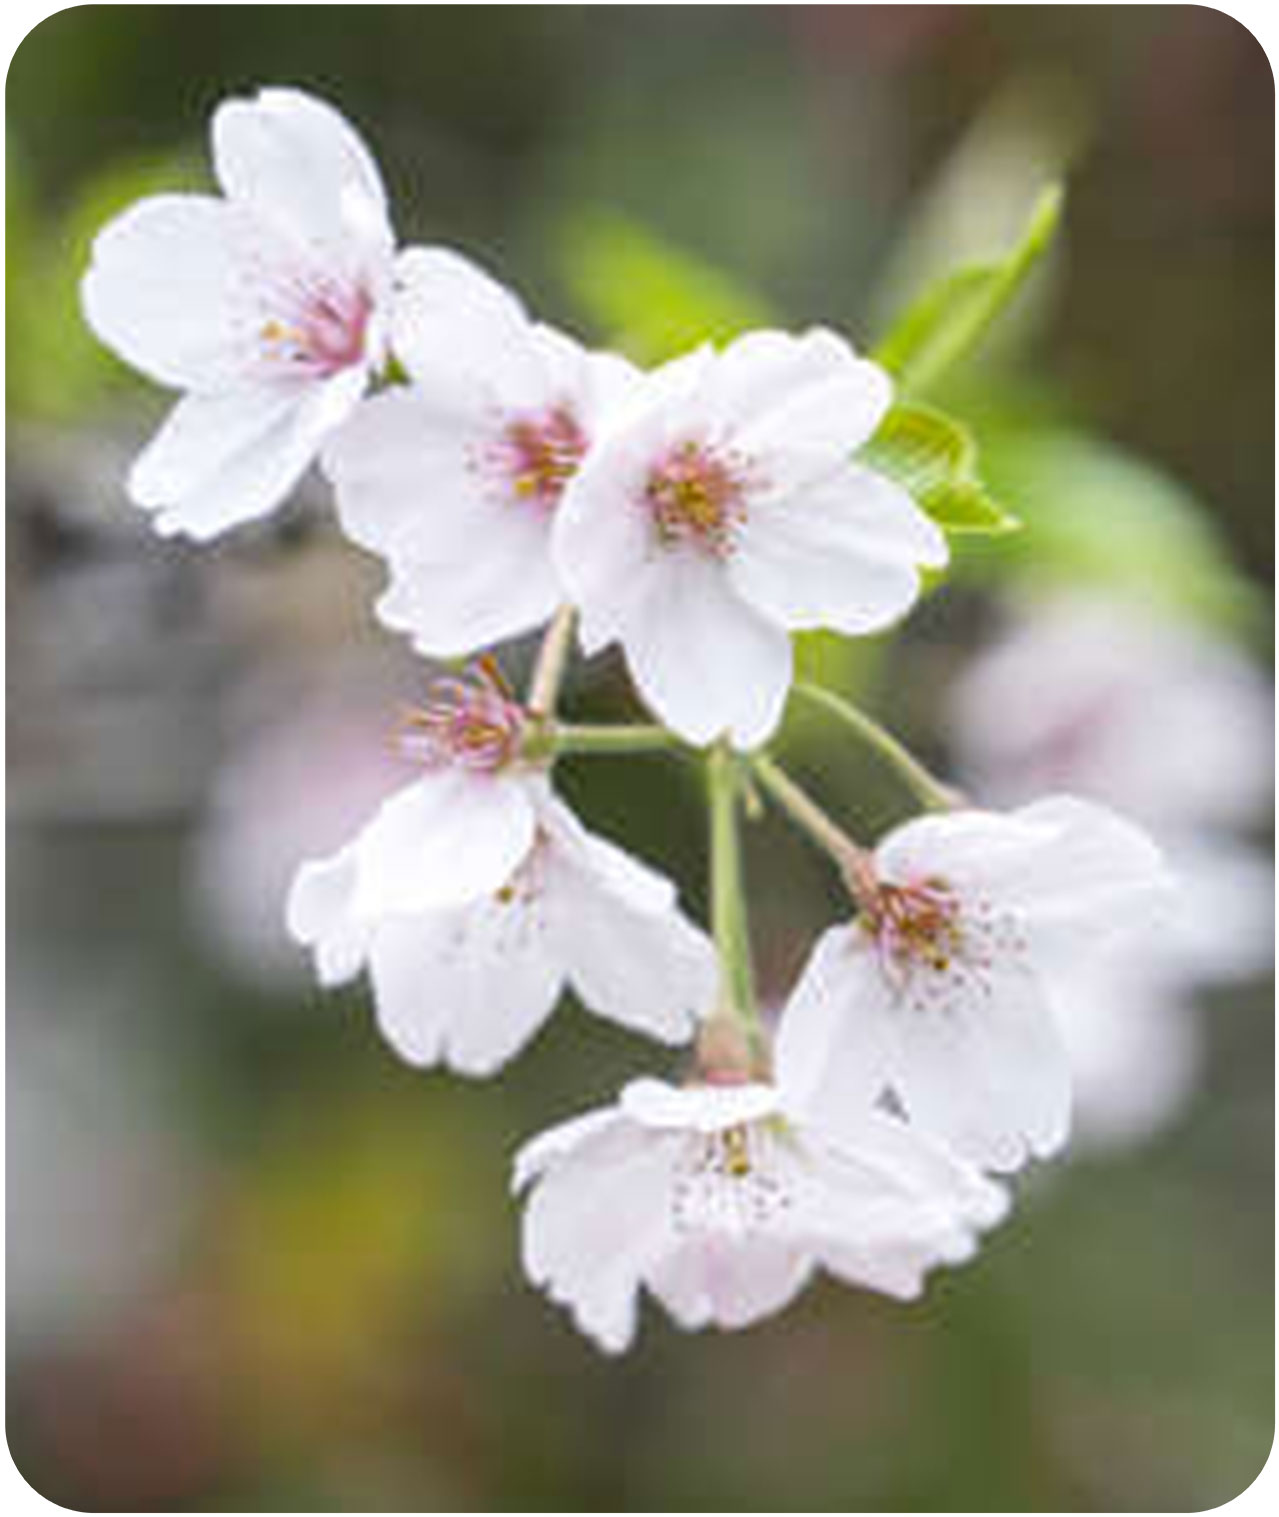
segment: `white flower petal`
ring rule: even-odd
[[[532,847],[535,825],[534,808],[526,785],[520,779],[452,770],[429,773],[387,800],[359,838],[356,910],[368,919],[463,904],[503,887]]]
[[[681,1327],[692,1331],[712,1324],[731,1329],[746,1327],[783,1309],[808,1283],[814,1260],[788,1239],[760,1236],[744,1238],[709,1236],[685,1241],[674,1251],[662,1257],[649,1273],[648,1285]]]
[[[628,664],[643,699],[666,725],[691,744],[704,745],[726,734],[737,748],[745,750],[761,745],[779,725],[793,669],[789,637],[737,598],[725,583],[718,566],[687,555],[674,558],[631,615],[622,638]]]
[[[635,1122],[649,1128],[711,1132],[775,1114],[780,1108],[781,1096],[774,1086],[757,1083],[677,1087],[655,1078],[645,1077],[627,1083],[619,1099],[619,1108]]]
[[[551,954],[536,900],[528,902],[515,895],[508,899],[485,898],[466,906],[392,921],[381,926],[374,937],[370,961],[380,1027],[390,1043],[408,1061],[425,1066],[442,1061],[461,1074],[487,1077],[513,1057],[531,1038],[553,1011],[564,977]]]
[[[1021,1166],[1028,1157],[1046,1158],[1062,1148],[1069,1134],[1071,1103],[1070,1065],[1040,983],[1025,964],[1013,961],[991,967],[981,988],[956,988],[948,1004],[931,1011],[882,999],[872,1008],[897,1048],[893,1056],[894,1085],[912,1122],[948,1141],[959,1155],[985,1168],[1008,1172]]]
[[[161,428],[135,462],[129,478],[129,493],[138,505],[156,512],[156,528],[164,534],[183,534],[202,541],[269,512],[283,500],[318,453],[322,441],[357,405],[366,383],[362,372],[352,368],[318,384],[299,389],[248,385],[216,395],[190,394],[178,401]]]
[[[355,846],[350,844],[329,859],[304,862],[298,870],[291,885],[286,906],[286,921],[291,937],[314,953],[317,974],[322,985],[335,986],[353,978],[365,964],[369,942],[369,927],[354,915],[353,906],[356,873]]]
[[[456,410],[474,412],[477,405],[500,404],[509,391],[517,397],[539,392],[545,381],[545,364],[531,337],[531,325],[519,297],[466,256],[444,247],[410,247],[396,257],[390,327],[391,347],[423,396],[444,415]]]
[[[743,527],[726,566],[730,581],[743,598],[773,620],[791,629],[825,626],[851,635],[877,630],[904,616],[920,593],[920,567],[944,565],[948,554],[943,534],[898,486],[869,470],[848,462],[815,486],[783,495],[752,498]]]
[[[655,1142],[623,1120],[601,1125],[541,1178],[527,1201],[522,1230],[522,1251],[525,1270],[532,1282],[546,1287],[552,1299],[570,1308],[578,1326],[610,1353],[622,1352],[629,1345],[635,1332],[640,1281],[647,1262],[660,1251],[668,1236],[671,1150],[669,1142]]]
[[[389,253],[392,243],[383,187],[377,167],[358,133],[337,110],[317,98],[292,88],[267,88],[250,99],[227,99],[215,111],[211,128],[214,163],[218,179],[228,197],[252,205],[264,218],[285,223],[303,234],[337,243],[355,239],[373,249]]]
[[[134,367],[163,385],[208,391],[241,378],[251,364],[256,328],[250,271],[255,261],[276,262],[279,244],[240,209],[210,196],[164,195],[142,199],[115,218],[97,235],[80,294],[86,319],[98,338]]]
[[[879,965],[860,930],[846,923],[828,929],[818,940],[780,1020],[773,1049],[776,1078],[790,1111],[798,1113],[815,1107],[837,1131],[845,1116],[869,1109],[888,1081],[888,1065],[880,1018],[868,1012],[865,1002],[882,996]]]
[[[671,883],[605,840],[587,833],[563,806],[547,820],[554,843],[548,850],[546,893],[549,926],[559,962],[564,965],[574,991],[588,1009],[667,1042],[685,1041],[711,1004],[717,979],[715,953],[707,937],[678,913]]]

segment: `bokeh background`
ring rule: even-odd
[[[1239,1493],[1262,1467],[1273,1436],[1273,1057],[1268,656],[1273,535],[1273,82],[1260,46],[1235,20],[1204,7],[86,7],[55,15],[27,37],[9,73],[8,1444],[39,1492],[74,1509],[499,1510],[1204,1509]],[[141,192],[207,186],[206,118],[219,97],[275,81],[321,91],[359,123],[383,166],[403,236],[458,244],[511,281],[543,315],[649,358],[748,313],[836,324],[869,343],[910,291],[947,266],[1003,245],[1044,179],[1068,173],[1069,213],[1052,259],[984,354],[937,397],[974,423],[990,483],[1031,530],[961,552],[957,572],[898,636],[844,649],[818,639],[803,656],[990,800],[1014,800],[1036,772],[1122,801],[1186,859],[1205,945],[1101,970],[1080,1057],[1094,1074],[1072,1155],[1020,1179],[1018,1210],[973,1263],[907,1306],[822,1284],[783,1316],[745,1334],[680,1337],[652,1310],[628,1359],[606,1362],[520,1279],[506,1166],[520,1138],[673,1061],[569,1006],[501,1078],[478,1085],[407,1069],[376,1038],[364,989],[321,996],[281,932],[280,898],[294,860],[335,845],[388,783],[387,731],[427,673],[373,623],[377,566],[337,540],[318,484],[282,517],[200,551],[155,538],[122,494],[124,467],[167,403],[92,344],[78,317],[76,286],[95,227]],[[563,780],[588,819],[676,874],[694,911],[705,902],[697,777],[667,756],[568,763]],[[776,1003],[839,902],[822,862],[771,819],[751,830],[749,860],[762,985]],[[907,813],[895,783],[826,731],[799,724],[784,755],[867,836]],[[598,720],[632,711],[623,672],[606,658],[573,679],[569,708]]]

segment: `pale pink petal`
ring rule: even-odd
[[[812,1272],[813,1259],[786,1238],[756,1235],[737,1238],[718,1235],[706,1235],[682,1241],[678,1248],[662,1256],[649,1272],[647,1284],[683,1329],[695,1330],[711,1324],[732,1330],[748,1326],[783,1309],[804,1288]]]

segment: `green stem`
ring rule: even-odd
[[[565,604],[557,610],[544,635],[531,679],[525,705],[530,716],[537,718],[553,717],[571,646],[575,614],[572,606]]]
[[[960,792],[937,779],[894,737],[875,721],[843,698],[819,686],[801,682],[794,686],[794,692],[833,715],[897,770],[903,780],[928,811],[947,811],[964,804],[964,798]]]
[[[721,1010],[731,1015],[754,1045],[762,1044],[762,1032],[755,1000],[747,920],[743,887],[738,819],[739,761],[723,741],[710,750],[707,763],[710,820],[711,904],[712,929],[721,971]]]
[[[679,747],[679,741],[672,733],[657,725],[568,725],[556,724],[550,730],[549,741],[556,756],[568,754],[614,754],[644,752]]]
[[[871,854],[853,839],[773,760],[759,753],[752,761],[754,773],[765,789],[798,826],[837,864],[854,895],[863,902],[874,899],[875,875]]]

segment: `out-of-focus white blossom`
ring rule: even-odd
[[[705,347],[648,375],[633,410],[589,453],[557,512],[553,536],[554,559],[570,599],[581,611],[581,642],[588,653],[619,641],[641,695],[663,721],[689,742],[704,744],[725,733],[741,749],[764,742],[780,719],[791,676],[790,632],[820,626],[855,635],[881,629],[904,615],[918,595],[921,568],[946,562],[943,534],[898,485],[852,458],[874,432],[891,402],[891,380],[831,331],[816,330],[799,337],[765,330],[739,338],[720,353]]]
[[[873,854],[874,890],[854,922],[827,930],[816,946],[780,1027],[777,1055],[780,1076],[826,1111],[891,1090],[912,1122],[950,1142],[962,1156],[991,1169],[1010,1170],[1062,1147],[1070,1126],[1071,1078],[1056,1007],[1057,991],[1111,939],[1154,925],[1168,901],[1168,883],[1157,850],[1139,830],[1094,804],[1057,796],[1005,816],[971,810],[921,818],[896,829]]]
[[[651,1078],[628,1084],[616,1105],[562,1123],[529,1142],[515,1158],[514,1186],[530,1188],[522,1229],[523,1262],[530,1280],[571,1312],[575,1324],[609,1353],[623,1352],[635,1337],[640,1289],[645,1286],[683,1329],[744,1327],[786,1306],[820,1269],[848,1283],[907,1299],[919,1295],[928,1269],[969,1259],[979,1230],[998,1222],[1006,1207],[1005,1193],[920,1132],[887,1114],[846,1101],[833,1121],[819,1122],[792,1105],[782,1090],[768,1083],[675,1087]]]
[[[1015,805],[1038,794],[1064,789],[1114,806],[1160,834],[1211,825],[1248,823],[1266,803],[1273,783],[1273,702],[1267,679],[1239,649],[1206,629],[1097,592],[1075,591],[1031,598],[1011,608],[1002,633],[955,679],[949,701],[950,732],[959,773],[975,792],[999,805]]]

